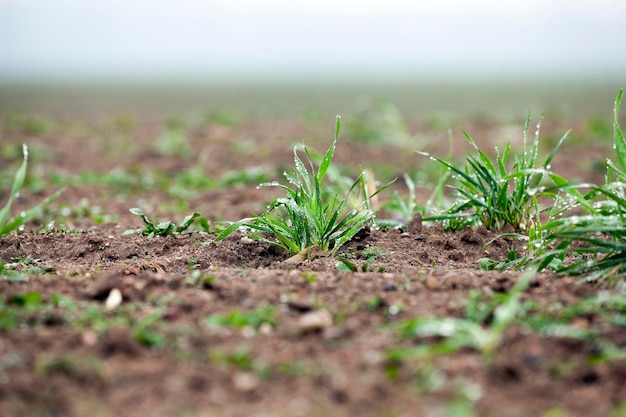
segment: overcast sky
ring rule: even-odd
[[[332,1],[265,0],[0,0],[0,79],[60,79],[184,77],[211,78],[242,78],[332,76],[343,78],[375,76],[386,77],[481,76],[485,77],[530,76],[574,77],[587,74],[599,76],[626,74],[626,0],[528,0],[511,2],[502,0],[384,0]]]

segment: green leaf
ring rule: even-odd
[[[30,209],[23,212],[9,223],[0,228],[0,236],[1,236],[19,228],[24,224],[30,221],[35,217],[41,213],[41,210],[56,200],[65,189],[61,189],[50,196],[38,205]]]
[[[320,182],[325,175],[327,170],[331,163],[334,153],[335,148],[339,133],[341,117],[337,115],[336,120],[335,135],[334,140],[321,161],[317,177]]]
[[[229,226],[220,233],[218,235],[214,240],[214,242],[218,242],[226,238],[241,227],[250,223],[253,219],[254,218],[246,218],[236,222],[232,222]]]
[[[614,112],[614,120],[613,124],[614,130],[614,143],[616,151],[622,170],[626,172],[626,141],[623,134],[619,124],[619,115],[623,92],[622,88],[618,93],[615,101]]]
[[[23,306],[39,305],[42,301],[42,295],[38,292],[26,292],[28,293],[18,294],[13,296],[9,298],[8,303]]]
[[[241,227],[243,233],[253,232],[252,237],[260,241],[268,242],[285,250],[288,255],[293,255],[314,245],[324,251],[331,249],[333,253],[365,227],[373,222],[375,215],[369,208],[369,199],[363,173],[353,182],[345,194],[337,192],[337,188],[327,187],[323,180],[327,173],[336,171],[331,166],[340,127],[340,117],[336,120],[335,139],[321,159],[304,147],[304,152],[310,167],[310,171],[298,155],[298,147],[294,147],[294,160],[295,168],[285,175],[291,187],[272,182],[266,185],[279,186],[286,192],[286,196],[274,200],[263,214],[252,218],[233,223],[219,234],[215,240],[219,241]],[[263,237],[257,234],[273,234],[274,240]],[[373,192],[372,196],[387,188],[388,184]],[[349,203],[356,209],[346,212],[346,208]],[[337,185],[346,186],[341,180]],[[318,167],[314,164],[319,160]],[[358,201],[361,193],[362,200]]]
[[[27,169],[28,151],[28,147],[24,143],[23,148],[23,161],[21,165],[16,173],[12,186],[11,193],[7,202],[0,212],[0,227],[4,230],[7,223],[8,218],[12,204],[19,193],[24,182],[26,175]],[[13,229],[9,229],[5,232],[0,232],[0,236],[7,233]]]
[[[195,212],[185,217],[181,223],[176,229],[176,232],[180,233],[184,231],[190,227],[194,222],[196,218],[200,216],[200,212]]]
[[[350,261],[347,258],[340,256],[338,258],[339,261],[336,265],[336,269],[341,272],[356,272],[357,268],[355,264]]]

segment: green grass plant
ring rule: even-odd
[[[457,200],[442,214],[424,218],[425,221],[443,221],[446,229],[459,230],[469,226],[482,225],[489,229],[502,229],[509,225],[516,230],[525,230],[533,220],[536,197],[546,197],[556,200],[556,192],[572,187],[566,179],[550,171],[550,164],[560,146],[567,137],[567,133],[562,137],[542,164],[538,166],[539,135],[540,125],[539,123],[532,144],[528,144],[528,135],[530,124],[530,116],[526,122],[522,152],[518,155],[512,155],[510,141],[501,152],[496,146],[496,158],[493,162],[487,154],[480,149],[470,135],[464,132],[465,137],[473,148],[474,153],[467,152],[466,166],[461,167],[450,161],[423,152],[419,153],[444,166],[459,184],[453,187]],[[544,186],[545,179],[553,180],[551,186]]]
[[[154,222],[149,219],[142,209],[138,208],[132,208],[128,210],[133,214],[141,217],[145,224],[144,229],[128,230],[126,233],[130,234],[139,231],[143,235],[149,237],[170,235],[176,233],[181,233],[187,230],[196,220],[200,215],[200,213],[195,212],[185,217],[182,222],[178,225],[171,221],[163,221],[155,224]]]
[[[9,219],[11,207],[15,200],[18,196],[26,178],[28,162],[28,148],[24,143],[23,148],[23,162],[16,172],[12,186],[11,193],[7,201],[0,211],[0,237],[17,230],[25,224],[30,221],[41,213],[42,209],[57,199],[64,190],[59,190],[39,204],[32,208],[21,212],[11,219]]]
[[[204,322],[210,327],[216,328],[223,327],[231,327],[238,328],[249,327],[258,331],[260,327],[264,322],[272,326],[276,326],[276,309],[270,306],[264,306],[251,310],[242,312],[238,310],[234,310],[225,315],[216,314],[209,317]]]
[[[156,152],[164,156],[177,156],[185,158],[190,157],[193,153],[187,137],[184,122],[176,119],[168,121],[165,131],[154,140],[153,147]]]
[[[12,133],[18,133],[30,136],[42,135],[50,132],[54,127],[54,123],[50,120],[46,119],[41,116],[30,115],[14,110],[10,110],[4,113],[2,122],[3,128]]]
[[[451,172],[444,168],[437,175],[437,183],[431,186],[432,190],[430,195],[425,204],[419,204],[416,197],[416,183],[410,175],[406,173],[403,175],[404,181],[408,191],[407,195],[403,196],[395,190],[391,190],[391,199],[382,203],[385,210],[394,214],[398,219],[386,220],[380,220],[378,224],[383,224],[389,227],[405,227],[413,217],[415,213],[420,213],[423,217],[442,208],[446,199],[444,193],[445,184]]]
[[[319,164],[315,164],[307,147],[303,147],[309,167],[307,167],[298,154],[298,147],[294,147],[294,156],[295,168],[284,174],[290,185],[285,185],[275,182],[261,184],[259,187],[278,187],[286,192],[286,196],[273,201],[266,212],[258,216],[234,222],[216,237],[215,241],[221,241],[238,229],[254,239],[275,245],[283,249],[290,256],[315,247],[322,251],[329,251],[332,255],[344,244],[351,239],[364,228],[374,223],[376,213],[371,206],[370,199],[390,185],[388,183],[370,194],[365,173],[363,169],[343,195],[335,193],[329,196],[325,189],[324,178],[331,165],[340,128],[340,116],[336,120],[334,141],[322,158]],[[351,209],[347,209],[347,202],[360,192],[360,203]],[[266,235],[272,235],[274,239],[267,239]]]
[[[358,107],[353,118],[347,122],[347,135],[358,141],[405,147],[412,145],[414,139],[409,130],[404,117],[398,108],[390,102],[378,100],[373,100],[368,97],[361,97],[356,103]]]
[[[338,257],[339,261],[336,265],[337,270],[341,272],[369,272],[376,257],[375,256],[371,256],[364,261],[359,268],[354,262],[344,257],[340,256]],[[374,272],[382,272],[385,267],[381,267]]]
[[[517,321],[522,311],[520,298],[528,287],[534,275],[534,271],[528,271],[522,274],[514,286],[506,295],[502,297],[499,303],[493,306],[490,312],[493,316],[491,323],[485,327],[485,317],[477,314],[470,308],[466,313],[467,317],[462,319],[447,317],[420,317],[411,319],[403,323],[400,327],[400,334],[405,339],[436,337],[443,338],[443,341],[433,344],[422,344],[411,349],[402,348],[390,350],[387,355],[391,359],[406,359],[414,357],[426,357],[441,354],[451,354],[465,347],[472,348],[484,355],[487,360],[491,359],[500,343],[506,329]]]
[[[395,190],[391,190],[391,199],[384,203],[384,207],[386,210],[398,216],[400,220],[384,221],[385,224],[392,227],[399,226],[406,226],[413,216],[419,209],[415,192],[416,186],[411,176],[406,173],[403,175],[405,184],[408,190],[408,196],[403,197]]]
[[[255,359],[252,355],[249,348],[245,346],[240,346],[233,350],[225,351],[219,348],[212,348],[209,353],[209,356],[212,362],[225,368],[232,368],[244,371],[251,371],[258,365],[255,363]]]
[[[585,212],[579,215],[564,216],[562,212],[552,215],[541,225],[538,220],[528,234],[528,254],[510,263],[506,262],[499,266],[504,268],[516,265],[542,270],[549,267],[559,273],[575,275],[585,275],[585,280],[593,280],[602,277],[626,275],[626,197],[624,190],[626,183],[626,141],[619,125],[618,116],[623,93],[621,90],[616,97],[614,110],[613,137],[618,163],[607,159],[607,171],[605,183],[601,185],[579,185],[580,190],[584,187],[591,188],[584,196],[577,190],[576,202],[582,206]]]

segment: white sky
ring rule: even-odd
[[[67,78],[220,77],[280,77],[335,76],[345,78],[370,76],[486,76],[528,75],[575,76],[583,74],[619,76],[626,73],[626,0],[524,0],[520,1],[468,0],[299,1],[289,0],[0,0],[0,78]]]

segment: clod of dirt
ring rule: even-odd
[[[407,228],[407,232],[413,235],[416,235],[422,232],[422,217],[420,213],[415,213],[411,219],[408,223]]]
[[[87,291],[87,296],[92,299],[96,300],[103,301],[107,300],[110,295],[111,291],[115,288],[121,288],[123,284],[122,277],[116,274],[102,274],[96,281]]]
[[[428,289],[433,290],[439,289],[441,285],[440,280],[436,277],[432,275],[428,275],[425,279],[425,284]]]
[[[333,322],[332,315],[326,310],[320,309],[304,314],[300,319],[298,323],[298,327],[301,333],[309,333],[319,331],[332,326]]]
[[[103,333],[100,347],[103,354],[108,357],[117,354],[123,354],[131,356],[135,356],[139,354],[141,350],[141,346],[128,329],[123,327],[111,327]]]

